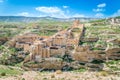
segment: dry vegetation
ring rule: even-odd
[[[15,48],[10,48],[6,46],[6,43],[10,40],[16,36],[27,33],[32,33],[37,34],[43,36],[50,36],[61,30],[71,27],[71,22],[67,22],[49,21],[43,20],[43,21],[27,23],[2,23],[1,21],[0,26],[0,64],[4,64],[5,65],[0,65],[0,80],[120,80],[120,60],[110,60],[106,62],[103,63],[104,67],[103,70],[96,72],[87,71],[90,69],[86,68],[81,68],[79,69],[66,72],[64,70],[64,72],[60,70],[53,72],[55,71],[45,71],[41,72],[37,71],[25,71],[21,68],[22,66],[22,61],[25,59],[20,59],[17,55],[20,50],[19,50]],[[84,38],[98,38],[100,39],[95,42],[82,41],[80,44],[81,45],[90,45],[93,51],[94,50],[105,50],[109,45],[109,48],[120,48],[120,45],[109,42],[109,40],[114,39],[118,41],[120,41],[120,26],[112,26],[109,24],[99,25],[98,21],[94,22],[86,23],[83,24],[88,25],[89,23],[89,26],[85,26],[86,30],[85,31]],[[9,62],[7,63],[9,55],[10,56],[12,56],[12,63]],[[96,23],[95,24],[95,25],[92,24]],[[120,52],[118,53],[119,55],[120,53]],[[35,64],[34,62],[33,64]],[[26,54],[27,56],[27,53]],[[3,54],[5,55],[2,55]],[[11,64],[8,64],[9,63]]]

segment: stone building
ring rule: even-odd
[[[63,56],[68,50],[70,53],[70,48],[68,48],[68,46],[72,46],[73,47],[78,46],[79,42],[79,39],[82,33],[83,33],[83,29],[84,27],[83,25],[79,23],[79,20],[75,20],[75,21],[72,27],[68,30],[64,30],[59,32],[52,36],[48,38],[44,38],[38,39],[38,36],[34,38],[32,38],[32,41],[34,41],[30,43],[32,43],[31,45],[27,44],[24,44],[24,51],[28,51],[30,52],[29,59],[27,58],[29,60],[36,60],[38,61],[43,58],[47,58],[54,57]],[[30,42],[29,40],[26,42]]]

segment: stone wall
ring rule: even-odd
[[[62,46],[66,45],[66,38],[53,38],[52,43],[53,46],[58,45]]]
[[[15,48],[24,48],[24,43],[19,43],[18,41],[15,45]]]
[[[24,48],[23,48],[25,52],[28,52],[30,49],[30,44],[24,44]]]
[[[39,61],[40,58],[46,58],[60,56],[64,55],[66,52],[67,51],[71,53],[71,51],[66,49],[71,49],[69,48],[65,48],[68,46],[78,46],[79,44],[80,39],[83,34],[84,30],[84,26],[83,24],[79,24],[79,20],[76,20],[73,25],[69,30],[64,30],[57,33],[51,37],[46,39],[42,39],[37,41],[36,38],[37,37],[32,37],[22,38],[22,40],[20,41],[29,42],[32,38],[32,42],[33,41],[31,46],[30,47],[30,51],[29,49],[29,45],[26,45],[24,46],[26,51],[29,50],[30,54],[30,57],[28,58],[33,59],[35,59],[33,60]],[[74,29],[75,29],[75,31],[71,31]]]
[[[95,59],[100,59],[101,61],[102,57],[100,54],[99,54],[93,51],[86,51],[82,52],[75,52],[73,56],[73,59],[78,61],[89,62],[93,61]]]
[[[102,51],[91,51],[89,46],[78,46],[76,47],[75,48],[75,52],[74,50],[73,56],[74,60],[81,61],[89,62],[95,59],[103,59],[103,58],[99,53]]]
[[[56,56],[61,56],[65,54],[65,48],[63,46],[63,48],[51,49],[50,50],[50,55],[51,57]]]
[[[78,27],[80,23],[80,21],[79,20],[75,20],[73,24],[73,27]]]
[[[90,49],[90,47],[88,46],[76,46],[75,50],[76,52],[80,52],[89,51]]]
[[[66,44],[69,45],[78,45],[79,40],[75,39],[67,39],[67,40]]]
[[[114,48],[106,50],[106,57],[109,59],[120,59],[120,48]]]
[[[15,47],[16,43],[16,40],[12,39],[14,40],[12,40],[8,42],[7,43],[8,46],[11,47]]]
[[[84,38],[83,37],[82,42],[96,42],[100,39],[98,38]]]

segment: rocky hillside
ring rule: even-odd
[[[18,42],[23,43],[27,36],[27,38],[32,35],[36,36],[37,35],[46,37],[47,36],[49,37],[62,30],[67,29],[69,32],[71,25],[72,27],[72,22],[65,22],[48,20],[44,20],[36,22],[24,23],[11,23],[6,22],[0,23],[0,52],[0,64],[2,64],[0,67],[0,80],[27,80],[31,79],[36,80],[48,80],[46,79],[55,80],[74,80],[79,79],[94,80],[92,79],[98,80],[100,79],[105,80],[109,79],[114,80],[119,80],[120,75],[120,35],[120,26],[115,24],[112,24],[105,22],[105,19],[95,21],[84,23],[84,29],[79,43],[79,47],[77,47],[74,51],[74,47],[69,46],[68,48],[74,53],[76,52],[76,54],[74,55],[77,60],[72,59],[70,55],[65,55],[61,56],[57,55],[53,56],[58,58],[42,59],[41,58],[40,62],[35,62],[37,61],[33,60],[24,64],[25,58],[29,58],[29,52],[25,52],[18,43]],[[78,34],[79,30],[76,29],[72,30],[74,33],[72,36],[75,34]],[[66,50],[66,53],[69,54],[70,52]],[[34,70],[30,73],[29,70]],[[55,49],[57,48],[53,47],[51,48]],[[28,72],[24,71],[28,69]],[[49,71],[48,73],[43,71]],[[67,77],[72,76],[69,78]],[[70,71],[68,72],[65,71]]]
[[[49,20],[62,21],[72,21],[76,19],[78,19],[82,21],[82,22],[94,20],[97,20],[99,18],[92,18],[78,17],[66,18],[62,18],[48,17],[50,16],[44,17],[31,17],[17,16],[0,16],[0,23],[1,21],[4,22],[30,22],[44,20]]]

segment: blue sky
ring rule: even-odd
[[[96,17],[100,18],[103,17],[120,16],[120,0],[0,0],[0,16],[24,16],[37,17],[41,17],[48,16],[61,18],[76,17]]]

